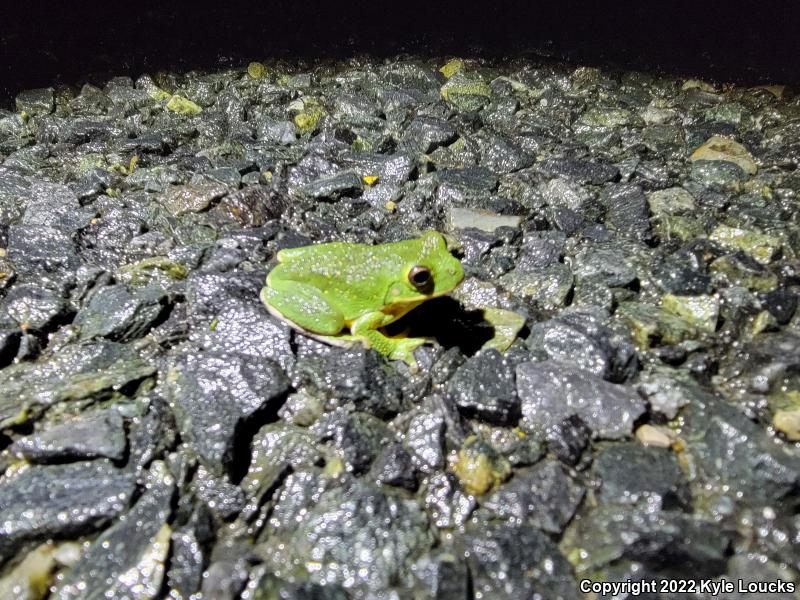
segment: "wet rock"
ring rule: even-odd
[[[289,384],[284,372],[271,361],[248,360],[242,356],[229,354],[202,354],[188,349],[170,362],[166,391],[168,400],[175,409],[178,425],[182,435],[192,446],[208,469],[216,475],[221,475],[224,470],[232,468],[238,435],[247,422],[266,410],[277,411]]]
[[[199,503],[203,504],[214,517],[220,521],[230,521],[245,508],[246,499],[243,490],[239,487],[230,483],[226,477],[216,477],[200,464],[195,474],[191,487]]]
[[[104,532],[89,548],[78,563],[67,573],[59,585],[55,596],[64,600],[75,598],[97,599],[110,597],[125,598],[157,598],[160,593],[170,546],[171,527],[168,523],[175,484],[164,463],[155,463],[151,469],[147,489],[129,512],[125,520],[121,520]]]
[[[580,520],[573,532],[568,532],[563,545],[570,550],[570,556],[579,556],[576,568],[583,571],[600,567],[621,559],[634,560],[658,570],[683,569],[691,568],[694,573],[710,576],[718,575],[724,571],[728,550],[733,538],[732,534],[713,522],[700,519],[680,512],[653,510],[646,506],[632,507],[608,504],[602,505],[590,512],[590,518]]]
[[[297,471],[309,468],[321,462],[324,454],[317,442],[317,438],[313,433],[298,427],[277,423],[266,425],[259,430],[252,443],[251,461],[247,474],[240,484],[248,499],[248,504],[245,510],[247,516],[254,514],[267,494],[291,471]]]
[[[457,133],[454,127],[447,121],[433,117],[417,116],[405,131],[401,144],[411,150],[427,154],[441,146],[448,145],[457,139]]]
[[[418,475],[414,467],[412,458],[408,451],[399,443],[391,443],[380,451],[371,468],[371,475],[380,484],[403,488],[413,492],[418,488]]]
[[[464,535],[457,540],[457,547],[467,562],[471,573],[474,592],[482,596],[506,600],[529,597],[540,593],[549,598],[566,600],[580,597],[570,565],[547,535],[528,525],[490,525],[482,524],[469,527]]]
[[[167,298],[159,288],[139,288],[131,289],[124,285],[115,285],[102,288],[92,295],[87,306],[79,311],[75,317],[73,324],[80,328],[80,334],[83,339],[102,337],[117,341],[122,341],[139,338],[146,334],[157,321],[161,319],[168,307]]]
[[[574,311],[544,322],[534,324],[526,344],[533,351],[542,351],[552,360],[564,362],[582,369],[612,382],[622,382],[630,379],[638,372],[638,364],[635,349],[630,342],[604,325],[600,316],[591,312]]]
[[[62,402],[98,402],[103,400],[122,398],[137,391],[140,385],[152,378],[157,370],[141,359],[128,347],[113,342],[105,342],[79,346],[71,345],[64,348],[57,354],[35,363],[18,363],[6,368],[3,372],[4,377],[0,384],[0,423],[6,426],[24,423],[35,418],[48,408]]]
[[[545,309],[553,309],[564,305],[573,286],[573,274],[568,266],[560,263],[556,263],[547,267],[526,272],[513,271],[502,276],[499,280],[502,286],[515,295],[530,300]]]
[[[575,211],[580,211],[586,204],[592,200],[592,195],[588,192],[579,184],[570,179],[558,177],[542,185],[540,189],[543,198],[552,206],[565,208]]]
[[[487,211],[453,207],[448,212],[448,227],[453,230],[472,228],[476,228],[488,232],[492,232],[501,227],[507,227],[518,228],[522,217],[501,215]]]
[[[128,466],[140,470],[147,468],[153,460],[164,457],[169,450],[174,447],[177,437],[176,433],[177,429],[172,412],[166,402],[161,398],[157,396],[149,400],[143,415],[134,417],[129,425]]]
[[[602,282],[609,287],[626,287],[637,281],[638,276],[636,267],[632,262],[629,255],[621,248],[610,245],[598,247],[587,247],[581,250],[576,257],[575,275],[585,279],[594,279]]]
[[[468,597],[468,588],[469,574],[466,565],[446,549],[428,556],[424,556],[415,563],[413,570],[415,578],[416,588],[424,597],[439,600],[454,600]]]
[[[42,276],[58,281],[68,278],[79,266],[81,261],[77,253],[71,236],[58,228],[39,226],[23,226],[11,225],[8,232],[8,256],[13,262],[20,277],[35,279]]]
[[[477,417],[487,422],[502,425],[514,425],[520,417],[520,404],[516,394],[513,366],[496,350],[487,350],[477,354],[460,367],[448,383],[448,392],[465,415]]]
[[[570,466],[576,466],[581,460],[585,451],[590,445],[592,431],[578,416],[572,415],[549,427],[545,434],[548,449],[562,462]]]
[[[279,576],[301,569],[307,572],[310,581],[339,584],[348,589],[377,591],[385,590],[409,571],[412,561],[432,546],[432,537],[427,528],[427,519],[415,502],[398,498],[355,481],[348,488],[332,490],[323,494],[286,542],[284,549],[274,554],[274,572]],[[308,556],[314,556],[316,565],[309,565]],[[268,539],[267,543],[273,548],[276,542]]]
[[[557,461],[546,460],[533,467],[516,471],[512,479],[500,487],[480,503],[481,507],[491,513],[493,517],[531,524],[544,531],[557,534],[562,532],[575,513],[584,496],[584,489],[567,475]]]
[[[477,505],[475,497],[463,491],[456,476],[451,473],[437,473],[427,479],[424,483],[424,494],[423,503],[433,524],[440,529],[449,529],[461,526],[465,523]]]
[[[632,237],[639,240],[648,240],[652,235],[650,228],[648,200],[639,186],[627,184],[616,184],[608,188],[604,196],[604,201],[607,208],[607,222],[614,229],[622,235]]]
[[[492,490],[508,478],[511,473],[511,466],[507,459],[498,453],[489,443],[477,436],[470,436],[465,441],[458,453],[457,458],[453,466],[453,470],[465,492],[471,495],[482,495]]]
[[[172,531],[170,544],[169,568],[167,572],[167,582],[171,596],[176,596],[182,600],[190,597],[201,589],[202,579],[208,557],[204,549],[211,540],[211,530],[210,519],[201,511],[196,511],[185,525]]]
[[[548,428],[573,415],[579,416],[593,432],[595,437],[617,439],[630,435],[635,420],[645,412],[645,406],[638,394],[623,386],[610,383],[586,372],[551,360],[538,363],[525,363],[517,366],[517,390],[522,403],[522,425],[524,429],[544,435]]]
[[[0,485],[0,519],[3,523],[3,535],[0,539],[0,560],[4,561],[10,558],[28,542],[41,541],[55,537],[80,536],[94,531],[116,517],[126,508],[132,497],[135,487],[135,481],[133,477],[113,467],[107,460],[74,464],[33,467],[13,477],[7,476]]]
[[[43,115],[52,113],[55,107],[55,90],[52,88],[42,88],[38,89],[27,90],[19,93],[15,100],[17,111],[24,112],[34,115]]]
[[[73,191],[66,185],[46,183],[33,184],[27,192],[29,197],[21,223],[25,226],[35,226],[59,228],[66,232],[71,232],[86,226],[95,215],[94,211],[81,208],[77,197]]]
[[[200,212],[209,208],[212,202],[219,199],[228,192],[228,188],[224,185],[214,182],[207,182],[177,186],[170,186],[164,195],[163,202],[166,209],[175,216],[180,216],[187,213]]]
[[[740,250],[746,253],[761,264],[769,264],[777,254],[781,247],[780,241],[774,237],[757,232],[721,225],[714,229],[708,238],[724,247],[735,251]]]
[[[295,363],[290,343],[290,333],[288,327],[272,318],[254,298],[248,303],[234,301],[220,308],[219,312],[204,322],[205,326],[194,329],[188,336],[191,341],[208,353],[227,354],[236,354],[250,360],[265,358],[273,360],[287,370]]]
[[[51,331],[58,325],[68,320],[72,313],[64,299],[53,292],[33,284],[24,284],[13,287],[0,304],[0,322],[9,318],[15,325],[36,331]]]
[[[11,452],[34,463],[103,457],[119,461],[125,456],[126,438],[123,420],[120,414],[113,410],[103,410],[66,421],[36,434],[17,440],[10,448]]]
[[[763,302],[765,307],[775,318],[780,325],[784,325],[790,321],[796,312],[798,301],[797,295],[789,290],[776,290],[763,295]]]
[[[762,292],[770,292],[776,290],[780,282],[776,274],[766,269],[760,263],[743,253],[738,253],[733,255],[723,256],[713,261],[709,268],[712,273],[721,277],[731,285],[744,287],[750,290]]]
[[[536,169],[546,176],[552,178],[561,177],[578,182],[582,184],[600,185],[607,182],[613,181],[619,177],[620,173],[619,169],[613,165],[596,161],[561,158],[549,158],[537,164]]]
[[[302,582],[285,580],[269,575],[261,579],[253,595],[254,600],[271,600],[275,599],[286,600],[348,600],[349,597],[344,587],[329,584],[321,585],[306,581]]]
[[[722,161],[697,161],[692,164],[691,176],[693,181],[702,186],[714,190],[723,192],[734,193],[741,191],[742,187],[742,182],[747,178],[746,174],[740,167],[733,163]]]
[[[311,357],[298,361],[294,378],[297,385],[306,385],[319,396],[323,398],[336,399],[339,403],[352,402],[357,409],[383,418],[392,416],[398,412],[404,405],[401,383],[397,375],[384,368],[382,360],[376,353],[359,348],[350,349],[334,349],[324,357]]]
[[[335,199],[342,195],[350,194],[360,192],[364,185],[360,177],[355,173],[351,171],[343,171],[333,175],[327,176],[311,181],[300,188],[301,193],[311,198],[318,199]]]
[[[359,413],[348,413],[343,408],[323,416],[311,429],[320,441],[330,441],[335,450],[341,455],[348,471],[358,475],[368,470],[380,451],[390,443],[392,437],[383,422],[369,414]]]
[[[752,175],[756,174],[758,168],[752,156],[744,146],[728,138],[720,136],[713,136],[695,150],[689,158],[693,161],[725,161],[736,165],[742,169],[747,174]]]
[[[679,296],[668,294],[662,297],[661,304],[666,311],[686,321],[693,326],[708,333],[713,333],[716,329],[719,318],[720,305],[719,298],[712,296]]]
[[[666,507],[685,506],[689,504],[688,487],[677,459],[669,450],[655,447],[644,447],[635,441],[607,447],[597,457],[593,466],[593,473],[603,481],[599,496],[603,502],[636,504],[641,498],[646,498],[651,504],[656,500]]]
[[[800,487],[800,460],[790,449],[777,444],[765,431],[733,407],[713,396],[695,391],[692,401],[685,410],[689,435],[692,441],[689,450],[702,469],[706,479],[727,485],[740,501],[749,505],[779,505],[783,502],[790,502]]]
[[[658,215],[667,214],[671,215],[676,214],[692,214],[696,208],[695,200],[691,194],[683,188],[678,187],[674,187],[663,190],[654,191],[648,194],[648,199],[649,207],[653,214]]]
[[[56,545],[50,541],[41,545],[27,554],[22,561],[0,580],[0,597],[22,600],[40,600],[47,597],[56,572],[59,567],[71,566],[80,554],[80,548],[77,543],[68,542]]]

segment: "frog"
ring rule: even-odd
[[[333,346],[351,347],[357,344],[373,349],[388,359],[406,362],[413,373],[419,369],[413,351],[430,340],[424,338],[388,336],[382,329],[424,303],[452,292],[465,279],[461,262],[449,251],[445,237],[437,231],[426,231],[416,238],[374,245],[344,242],[330,242],[280,250],[276,255],[277,263],[269,273],[260,294],[261,300],[272,315],[303,334]]]

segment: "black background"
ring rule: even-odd
[[[568,0],[563,2],[509,0],[461,1],[337,1],[187,2],[41,1],[28,2],[4,0],[0,13],[0,105],[9,105],[17,90],[60,82],[72,84],[101,80],[111,74],[139,74],[160,69],[212,68],[272,57],[321,59],[366,54],[388,57],[401,52],[425,55],[505,56],[536,52],[585,64],[636,68],[738,83],[785,83],[800,87],[800,0],[730,1],[617,2]]]

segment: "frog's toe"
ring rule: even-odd
[[[404,338],[406,339],[393,340],[394,346],[389,356],[390,359],[397,360],[401,360],[407,363],[412,371],[416,371],[418,367],[416,359],[414,355],[414,350],[424,344],[427,340],[420,338]]]

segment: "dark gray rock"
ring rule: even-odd
[[[370,474],[380,484],[403,488],[413,492],[418,488],[418,476],[411,456],[402,444],[394,442],[389,444],[381,450],[373,463]]]
[[[626,287],[637,281],[638,277],[637,269],[623,249],[612,245],[603,246],[587,246],[576,255],[576,264],[573,269],[576,275],[581,278],[591,278],[602,282],[609,287]]]
[[[502,485],[481,502],[481,507],[490,513],[492,517],[530,524],[547,532],[557,534],[562,532],[577,510],[585,493],[583,487],[571,479],[556,460],[545,460],[530,468],[517,470],[510,481]]]
[[[9,320],[19,326],[36,331],[46,332],[51,331],[59,325],[69,320],[72,313],[65,300],[55,293],[34,284],[21,284],[13,287],[0,304],[0,321]]]
[[[120,460],[125,457],[126,437],[123,420],[120,414],[112,409],[89,413],[62,423],[38,433],[17,440],[10,448],[11,452],[34,463],[104,457],[114,460]]]
[[[169,362],[171,375],[166,384],[166,397],[174,408],[181,435],[193,448],[210,472],[218,476],[233,466],[236,445],[242,443],[237,437],[250,419],[266,410],[277,411],[289,384],[284,372],[274,363],[268,360],[248,360],[239,355],[229,354],[205,354],[186,348]]]
[[[381,420],[369,414],[363,413],[351,413],[344,409],[339,409],[325,415],[310,428],[320,441],[324,442],[329,441],[339,455],[343,457],[347,470],[357,475],[364,473],[368,470],[380,451],[390,443],[393,436]]]
[[[677,295],[697,295],[710,294],[712,290],[711,277],[695,270],[691,265],[675,260],[668,260],[653,268],[653,278],[656,284],[665,292]]]
[[[124,285],[115,285],[102,288],[92,295],[87,306],[80,310],[72,323],[79,328],[82,340],[103,337],[117,341],[125,341],[142,337],[163,317],[168,308],[168,300],[162,290],[157,288],[129,288]]]
[[[3,534],[0,538],[0,559],[4,562],[15,555],[27,542],[42,541],[55,537],[69,537],[86,535],[105,525],[123,511],[131,500],[136,484],[134,477],[115,468],[105,460],[77,464],[33,467],[14,477],[6,477],[0,484],[0,519],[3,523]]]
[[[536,169],[549,178],[562,177],[576,181],[582,184],[600,185],[617,179],[620,175],[619,169],[613,165],[597,161],[563,158],[550,158],[536,164]]]
[[[413,569],[413,573],[415,578],[416,588],[423,597],[438,600],[462,600],[469,597],[469,572],[466,564],[446,549],[424,556],[416,562]]]
[[[362,483],[354,482],[347,487],[324,492],[287,541],[280,534],[267,538],[267,544],[273,552],[270,565],[278,576],[292,572],[295,564],[307,565],[309,555],[315,558],[315,568],[307,570],[309,581],[339,584],[353,590],[376,592],[385,591],[402,577],[410,575],[411,563],[432,546],[433,538],[428,529],[427,518],[415,502],[390,495]]]
[[[617,439],[631,435],[634,421],[646,411],[645,403],[635,392],[623,386],[607,382],[585,371],[553,361],[538,363],[524,363],[517,367],[517,390],[522,403],[522,425],[524,429],[543,435],[552,426],[573,415],[579,416],[598,438]]]
[[[165,400],[157,396],[150,399],[144,414],[133,418],[129,424],[128,461],[128,467],[138,470],[146,469],[152,461],[164,457],[168,451],[174,447],[177,437],[177,429],[173,414]]]
[[[631,342],[605,325],[600,314],[589,311],[576,311],[563,314],[553,319],[533,325],[527,343],[530,350],[544,352],[550,359],[583,369],[592,374],[613,382],[622,382],[631,380],[638,371],[638,362],[635,348]]]
[[[481,149],[481,165],[498,174],[514,172],[530,166],[534,159],[522,150],[519,146],[509,139],[497,134],[489,133],[484,129],[477,135]]]
[[[26,112],[32,115],[44,115],[52,113],[55,107],[55,92],[53,88],[45,88],[33,89],[20,92],[16,97],[15,102],[17,110]]]
[[[251,460],[248,472],[240,484],[248,499],[248,504],[245,509],[246,516],[250,516],[256,512],[265,498],[286,475],[293,471],[309,469],[322,462],[325,452],[314,434],[306,429],[281,423],[274,423],[263,426],[253,439],[251,450]]]
[[[457,133],[454,127],[448,122],[442,119],[424,116],[417,116],[410,124],[404,133],[400,144],[410,150],[427,154],[441,146],[448,145],[457,139]]]
[[[356,193],[361,191],[363,187],[363,183],[360,177],[352,171],[342,171],[335,174],[315,179],[300,188],[301,193],[311,198],[318,199],[335,199],[343,195]]]
[[[348,349],[332,348],[328,355],[304,357],[298,360],[293,376],[294,387],[307,386],[310,391],[320,397],[335,401],[340,405],[351,401],[358,410],[369,413],[381,418],[391,417],[405,407],[403,395],[402,381],[397,373],[385,368],[383,360],[377,353],[358,347]]]
[[[728,552],[734,536],[718,523],[703,520],[681,512],[655,510],[647,504],[634,507],[606,504],[591,511],[581,519],[574,531],[569,533],[562,546],[567,549],[579,547],[582,553],[578,569],[595,569],[622,559],[637,561],[658,570],[666,571],[688,569],[697,576],[712,577],[724,572]]]
[[[59,229],[53,227],[12,225],[8,231],[8,255],[13,262],[20,277],[35,279],[42,276],[48,279],[60,282],[69,279],[72,273],[77,269],[81,262],[76,250],[71,236]]]
[[[703,478],[713,484],[726,486],[744,504],[754,506],[792,504],[800,487],[800,457],[789,447],[778,443],[762,428],[732,406],[713,396],[695,389],[690,402],[684,410],[690,442],[688,449],[702,470]]]
[[[561,461],[570,466],[576,466],[581,459],[585,450],[590,446],[592,431],[578,415],[572,415],[553,425],[548,428],[545,435],[548,449]]]
[[[253,595],[256,600],[270,600],[274,598],[282,600],[346,600],[350,598],[345,588],[339,585],[326,584],[322,585],[306,581],[289,581],[277,578],[271,575],[266,575],[260,582]]]
[[[207,507],[210,513],[220,521],[230,521],[244,509],[246,502],[245,494],[241,488],[230,483],[226,476],[218,477],[209,472],[204,466],[200,465],[197,470],[191,487],[198,501]]]
[[[477,504],[475,497],[466,493],[462,490],[458,480],[454,474],[438,472],[425,480],[423,487],[424,492],[423,503],[432,523],[439,529],[450,529],[464,526]]]
[[[629,184],[615,184],[606,190],[604,201],[607,208],[607,222],[611,227],[624,236],[632,237],[639,240],[649,240],[652,236],[649,218],[649,206],[645,195],[640,187]]]
[[[765,307],[775,318],[780,325],[784,325],[790,321],[794,315],[796,311],[798,303],[798,297],[794,292],[784,289],[780,289],[764,294],[762,301]]]
[[[651,500],[658,498],[665,507],[686,506],[689,502],[688,484],[675,456],[669,449],[645,446],[637,442],[629,442],[610,446],[601,451],[594,463],[593,472],[603,482],[599,496],[604,502],[621,503],[635,503],[644,498]]]
[[[563,254],[566,240],[566,236],[561,232],[551,231],[540,232],[536,231],[525,234],[519,253],[515,262],[515,270],[521,273],[537,272],[558,262]]]
[[[480,352],[463,364],[449,381],[447,390],[463,413],[469,417],[476,417],[489,423],[508,426],[514,425],[520,417],[520,403],[516,393],[515,379],[513,365],[496,350],[492,349]]]
[[[546,534],[528,525],[494,524],[470,524],[464,535],[456,540],[457,549],[469,565],[474,594],[501,600],[514,600],[539,596],[562,600],[577,599],[581,597],[568,561],[559,553],[558,549]],[[542,568],[543,561],[548,563],[547,568]]]
[[[156,372],[156,368],[144,361],[131,348],[112,342],[104,342],[82,345],[68,345],[56,354],[45,358],[36,363],[18,363],[5,368],[0,383],[0,423],[6,426],[24,423],[36,418],[46,409],[61,402],[79,402],[87,404],[109,399],[119,399],[135,393],[141,383],[152,378]]]
[[[175,489],[175,483],[164,463],[157,462],[151,467],[146,490],[123,520],[119,521],[107,530],[91,545],[82,558],[64,577],[58,586],[57,597],[64,600],[76,599],[97,600],[104,598],[159,598],[168,555],[171,530],[168,523],[172,510],[171,505]]]
[[[67,232],[73,232],[88,225],[90,221],[95,215],[95,211],[82,208],[77,197],[73,191],[65,185],[41,182],[37,182],[31,186],[27,193],[29,197],[21,223],[24,226],[54,227]]]

